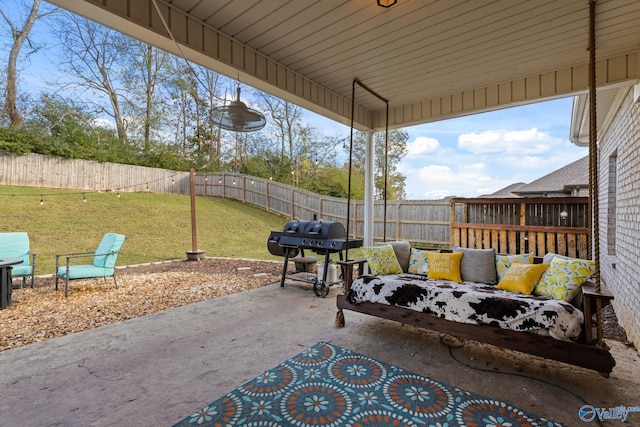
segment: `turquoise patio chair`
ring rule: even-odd
[[[12,279],[17,277],[22,278],[22,285],[24,285],[29,277],[31,278],[31,287],[34,287],[36,256],[30,249],[30,241],[27,232],[4,232],[0,234],[0,258],[5,259],[9,258],[23,260],[20,264],[13,265],[11,273]]]
[[[117,283],[115,275],[115,266],[118,254],[125,240],[125,236],[120,234],[110,233],[106,233],[95,252],[60,254],[56,255],[56,276],[55,289],[58,290],[58,279],[65,279],[65,299],[68,295],[68,284],[69,280],[96,278],[102,277],[107,284],[106,277],[113,277],[114,283],[117,289]],[[93,257],[93,264],[75,265],[71,265],[71,260],[77,258],[84,258]],[[59,265],[60,258],[66,258],[66,265],[62,266]]]

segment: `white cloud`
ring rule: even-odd
[[[97,127],[101,127],[107,129],[115,129],[115,125],[111,120],[103,118],[97,118],[93,120],[93,125]]]
[[[469,151],[474,154],[496,154],[500,153],[507,154],[541,154],[549,152],[553,146],[557,146],[563,142],[563,139],[551,136],[550,134],[540,131],[536,128],[521,130],[509,130],[501,129],[461,134],[458,138],[458,148]]]
[[[403,166],[403,173],[407,175],[406,190],[408,199],[439,199],[450,196],[467,197],[474,197],[496,191],[512,183],[510,180],[496,177],[489,172],[485,163],[475,163],[457,166],[437,165],[427,165],[415,170],[409,165]],[[404,172],[411,170],[411,174]]]
[[[422,136],[418,136],[415,140],[407,143],[407,153],[406,158],[418,158],[438,154],[443,150],[438,140],[431,138]]]

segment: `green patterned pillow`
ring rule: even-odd
[[[496,255],[495,259],[496,261],[496,267],[498,278],[498,282],[503,278],[510,266],[514,263],[531,264],[533,259],[533,255],[531,252],[530,254],[512,255]]]
[[[370,272],[375,275],[399,274],[403,273],[402,269],[399,263],[394,250],[392,246],[390,245],[367,247],[363,247],[362,250],[364,256],[367,261]]]
[[[549,267],[535,287],[534,292],[535,295],[544,296],[569,302],[574,298],[583,284],[595,271],[595,262],[590,260],[576,259],[563,259],[556,257],[551,262]]]
[[[409,261],[408,273],[424,275],[428,275],[428,258],[427,254],[430,252],[441,252],[438,250],[423,250],[411,248],[410,260]]]

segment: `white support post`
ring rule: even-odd
[[[364,246],[373,246],[374,218],[374,169],[375,165],[374,160],[375,149],[374,142],[375,131],[371,130],[366,133],[365,167],[365,184],[364,207],[364,240],[363,242]]]

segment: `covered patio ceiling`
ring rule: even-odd
[[[390,8],[381,7],[373,0],[48,0],[52,3],[195,62],[344,124],[350,124],[352,82],[356,78],[390,102],[389,127],[397,128],[587,92],[589,0],[400,0]],[[640,77],[640,2],[625,0],[596,0],[596,25],[597,85],[601,89],[632,83]],[[361,130],[384,129],[386,119],[384,102],[364,90],[356,88],[355,127]]]

